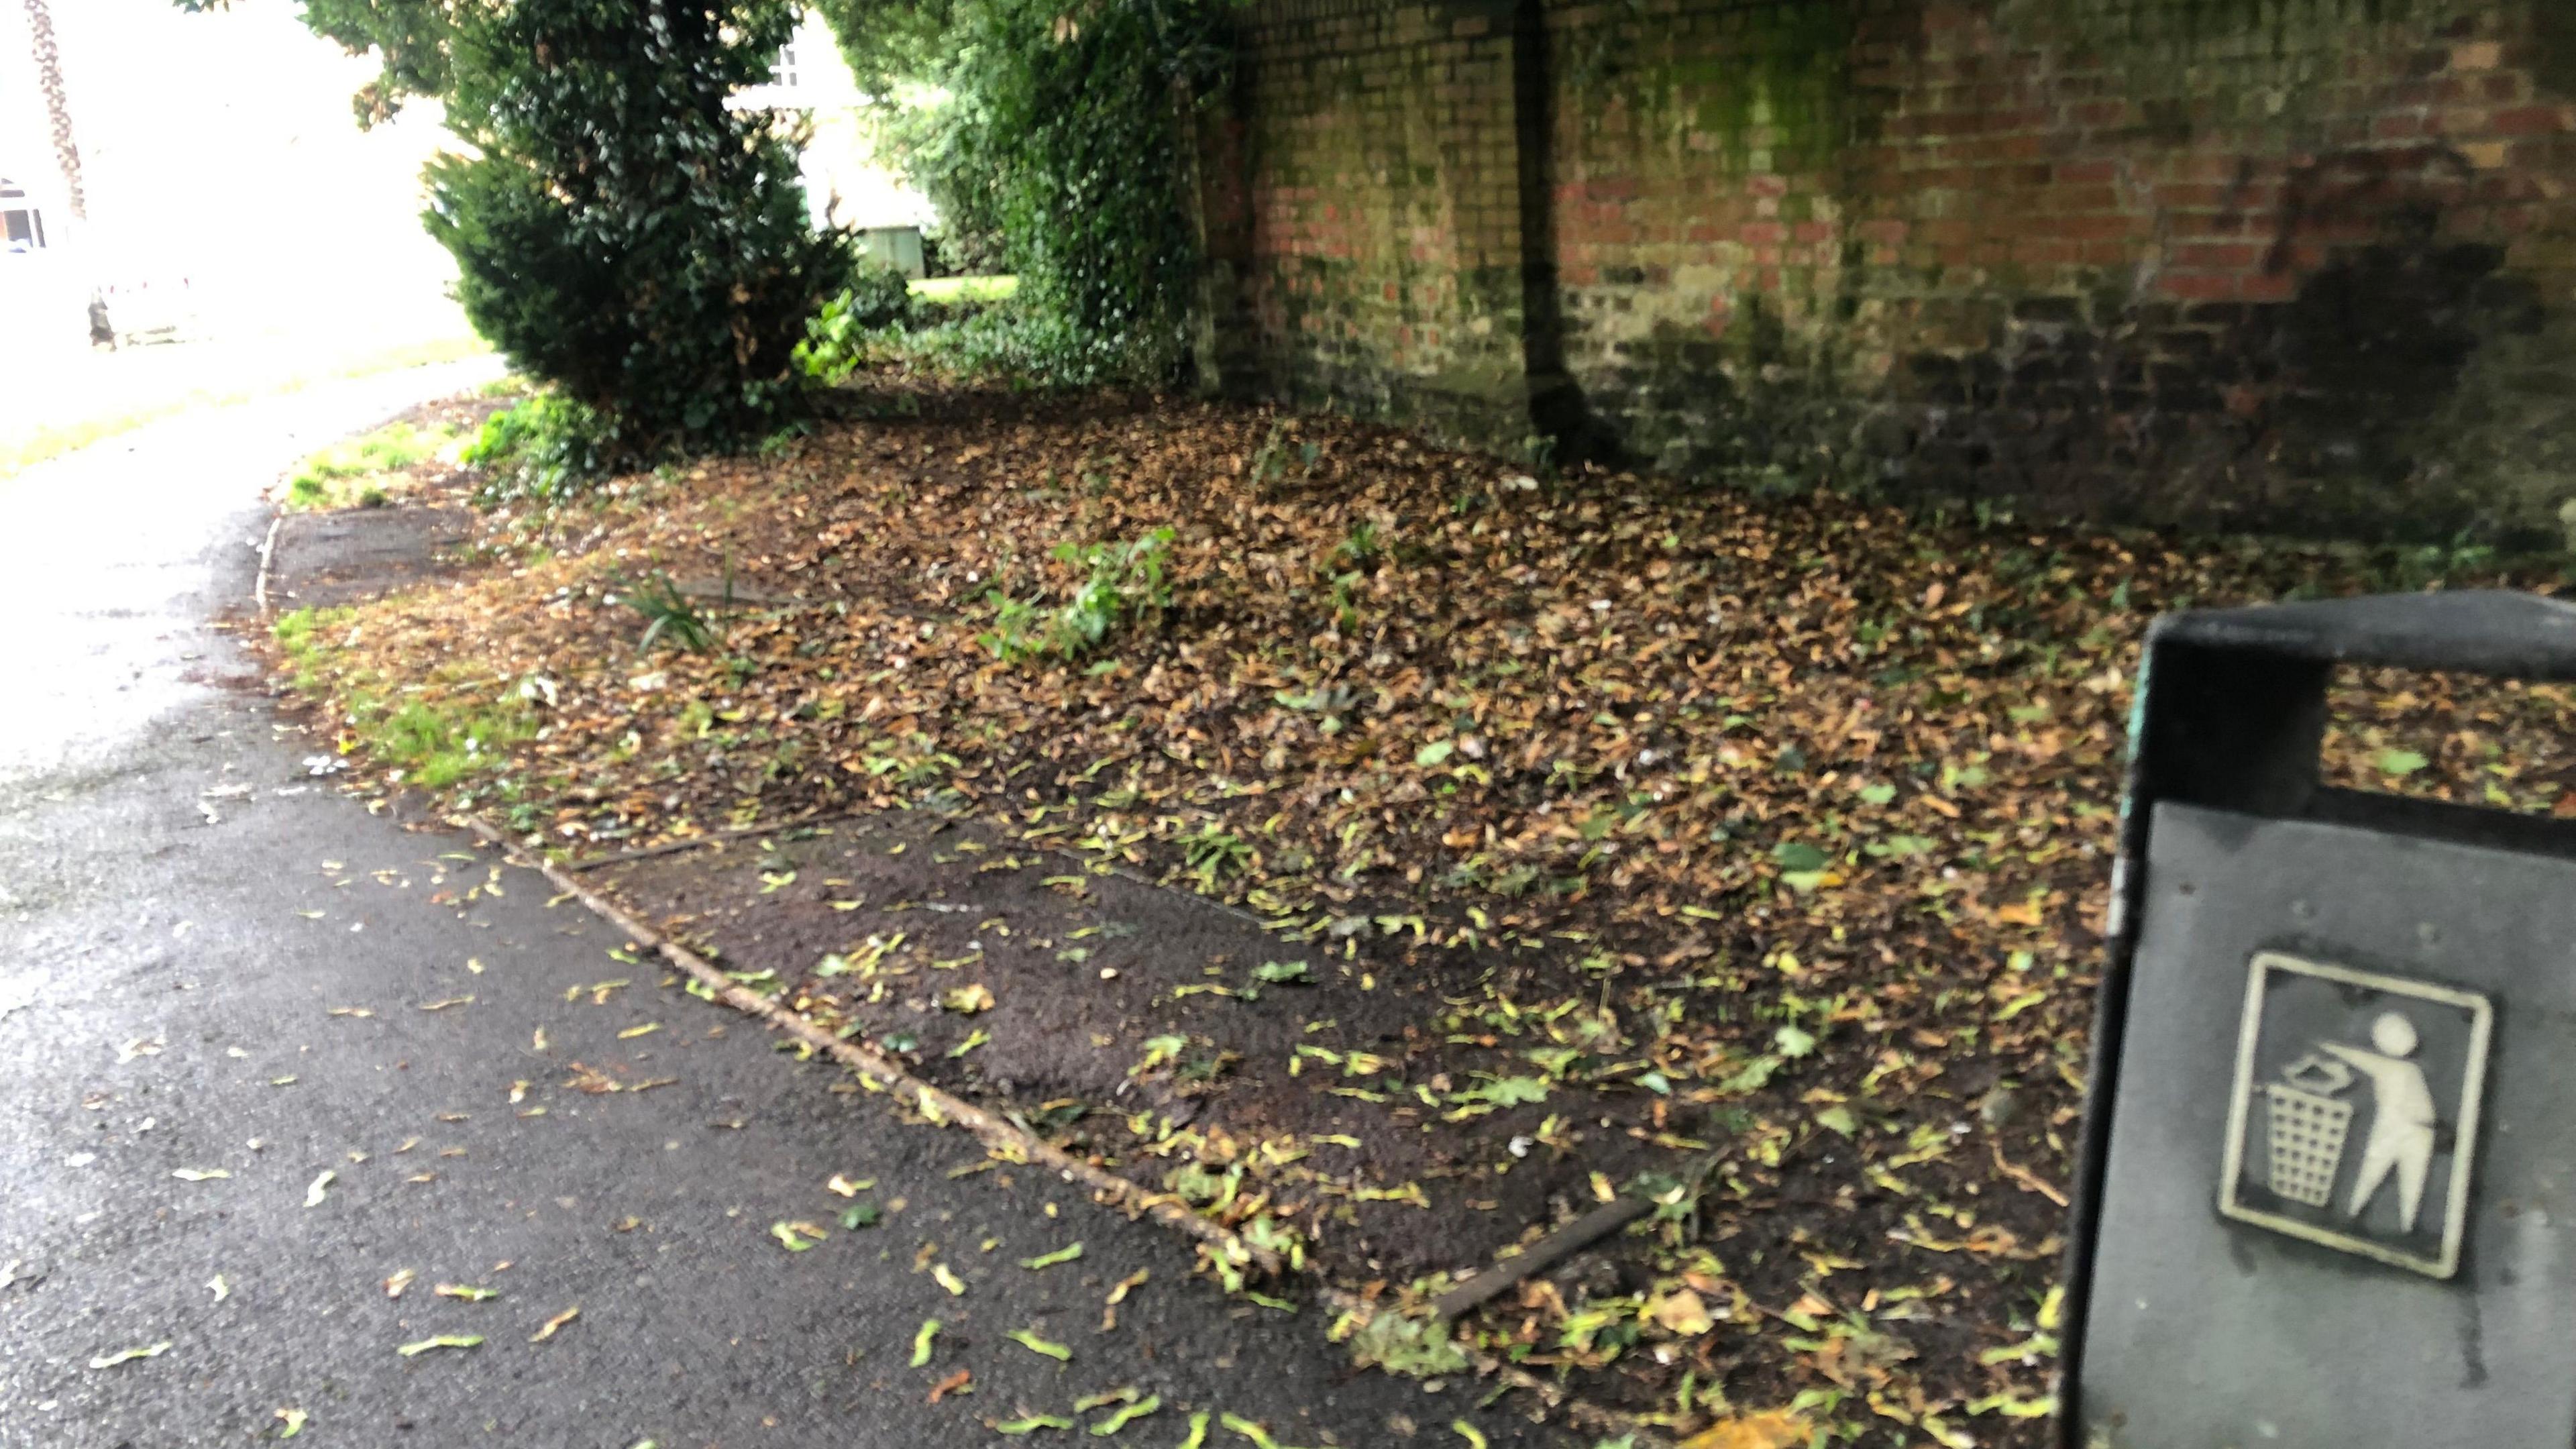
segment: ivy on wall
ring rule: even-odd
[[[1231,61],[1230,0],[1097,0],[1068,7],[1059,0],[821,0],[863,89],[878,98],[903,165],[939,206],[951,230],[996,237],[1001,262],[1021,277],[1020,303],[1059,376],[1161,380],[1176,372],[1188,351],[1188,315],[1200,258],[1182,178],[1186,174],[1189,109],[1224,84]]]

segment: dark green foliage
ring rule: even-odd
[[[1045,371],[1059,380],[1168,377],[1186,354],[1186,323],[1200,257],[1179,187],[1188,106],[1223,80],[1230,0],[1107,0],[1068,9],[1056,0],[827,0],[824,5],[866,90],[891,99],[891,131],[906,165],[957,229],[1000,233],[1009,265],[1023,280],[1015,311],[1045,321],[1015,340],[1048,356]]]
[[[1035,600],[1016,599],[1002,586],[989,591],[988,601],[995,610],[994,628],[977,639],[1004,662],[1017,663],[1052,656],[1071,662],[1099,646],[1122,624],[1139,615],[1168,606],[1171,593],[1165,564],[1175,531],[1165,527],[1127,543],[1058,544],[1052,554],[1057,561],[1081,572],[1083,581],[1063,604],[1051,609]]]
[[[902,271],[878,261],[861,260],[848,291],[826,300],[808,324],[805,338],[796,348],[795,357],[805,375],[826,385],[841,382],[860,366],[869,334],[908,323],[915,309],[908,279]]]
[[[562,499],[610,467],[607,441],[613,426],[592,409],[553,393],[538,393],[486,420],[476,438],[459,452],[460,461],[485,471],[487,478],[478,495],[486,504],[522,498],[550,502]]]
[[[637,644],[638,655],[649,653],[656,643],[667,641],[689,652],[703,653],[713,649],[718,636],[709,621],[697,610],[667,574],[658,572],[628,590],[623,601],[648,622]]]
[[[479,155],[442,157],[431,166],[429,228],[460,262],[459,297],[475,326],[516,363],[607,425],[600,442],[607,461],[625,464],[684,449],[736,446],[768,434],[800,402],[801,381],[790,354],[821,301],[849,282],[849,249],[808,226],[792,148],[763,115],[726,111],[724,97],[764,78],[794,19],[784,1],[521,0],[459,27],[452,37],[451,124]]]

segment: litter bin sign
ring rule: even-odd
[[[2317,770],[2328,676],[2339,662],[2550,681],[2576,679],[2576,608],[2521,594],[2465,593],[2186,613],[2159,621],[2147,643],[2070,1247],[2058,1442],[2065,1449],[2331,1449],[2576,1443],[2576,995],[2576,822],[2323,787]]]

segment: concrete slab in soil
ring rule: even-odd
[[[421,583],[443,572],[442,559],[449,551],[468,542],[473,532],[470,510],[457,506],[406,505],[284,515],[272,549],[272,608],[333,607]]]
[[[1186,1249],[1029,1171],[991,1168],[971,1138],[903,1124],[826,1067],[795,1064],[746,1021],[689,998],[536,876],[338,799],[305,765],[314,743],[276,724],[244,658],[203,621],[247,592],[263,518],[257,488],[301,451],[463,379],[409,377],[329,389],[164,426],[30,472],[0,489],[0,507],[47,546],[0,584],[0,606],[18,623],[0,660],[21,700],[0,736],[0,1112],[11,1125],[0,1159],[0,1446],[217,1445],[282,1430],[282,1408],[310,1416],[300,1444],[941,1445],[998,1442],[984,1423],[1130,1384],[1169,1406],[1108,1443],[1175,1444],[1193,1407],[1264,1420],[1283,1444],[1453,1443],[1460,1415],[1501,1445],[1569,1442],[1445,1392],[1350,1371],[1317,1320],[1236,1305],[1189,1276]],[[826,1178],[871,1178],[883,1225],[845,1232]],[[801,1218],[829,1230],[809,1252],[786,1252],[770,1225]],[[1108,1286],[1142,1269],[1151,1278],[1101,1331]],[[399,1356],[396,1346],[444,1334],[481,1334],[482,1346]],[[909,1366],[915,1330],[930,1316],[946,1323],[927,1367]],[[1023,1327],[1072,1347],[1063,1365],[1009,1341]],[[1077,1241],[1081,1260],[1034,1273],[1016,1260]],[[933,1385],[964,1370],[973,1390],[927,1403]],[[439,1296],[439,1282],[498,1290],[489,1302]],[[548,1318],[581,1311],[545,1344],[528,1341]],[[933,1281],[934,1262],[959,1275],[962,1297]]]
[[[819,981],[874,1044],[915,1039],[914,1070],[954,1092],[1036,1116],[1049,1104],[1077,1100],[1101,1109],[1068,1145],[1121,1158],[1121,1169],[1159,1190],[1175,1163],[1139,1153],[1119,1118],[1148,1108],[1179,1125],[1217,1125],[1251,1139],[1283,1138],[1333,1184],[1288,1204],[1330,1269],[1352,1280],[1406,1281],[1443,1268],[1473,1273],[1526,1231],[1592,1206],[1591,1173],[1622,1180],[1642,1165],[1669,1167],[1676,1157],[1586,1119],[1561,1130],[1572,1151],[1507,1146],[1566,1108],[1562,1099],[1456,1121],[1389,1086],[1418,1058],[1466,1083],[1471,1070],[1527,1071],[1505,1052],[1451,1043],[1435,1024],[1446,994],[1472,994],[1479,962],[1461,960],[1378,975],[1376,962],[1345,958],[1334,940],[1285,944],[1246,916],[1184,891],[1085,869],[1083,862],[924,810],[842,821],[597,868],[587,874],[653,920],[709,945],[726,963],[800,979],[827,953],[860,956],[867,941],[893,942],[866,978]],[[1136,1073],[1147,1038],[1185,1036],[1191,1044],[1170,1067]],[[941,1010],[941,995],[981,984],[992,1005],[969,1016]],[[1381,1058],[1388,1071],[1354,1076],[1308,1050]],[[1261,966],[1305,964],[1303,983],[1263,983]],[[1361,1185],[1418,1196],[1362,1201],[1350,1189]],[[978,1032],[990,1039],[956,1059],[947,1055]],[[1335,1094],[1377,1088],[1381,1102]]]

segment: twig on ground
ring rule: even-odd
[[[572,871],[587,871],[754,837],[789,835],[793,832],[860,818],[857,814],[840,814],[759,826],[730,829],[665,841],[650,846],[565,862],[565,868]]]
[[[1079,1182],[1128,1211],[1151,1215],[1224,1253],[1231,1261],[1254,1264],[1265,1273],[1277,1273],[1283,1265],[1277,1254],[1247,1243],[1227,1229],[1167,1200],[1147,1194],[1136,1184],[1075,1157],[1012,1124],[918,1078],[897,1063],[869,1049],[841,1039],[739,985],[711,963],[644,924],[549,861],[535,859],[528,862],[563,891],[706,986],[726,1005],[755,1017],[897,1093],[932,1117],[964,1127],[993,1149],[1060,1173],[1066,1180]],[[480,818],[465,817],[470,828],[492,846],[512,849],[508,836]]]
[[[2004,1157],[2000,1140],[1991,1142],[1995,1164],[2000,1171],[2027,1190],[2036,1193],[2062,1208],[2068,1206],[2069,1200],[2065,1194],[2030,1170],[2013,1163]]]
[[[1652,1202],[1622,1197],[1550,1233],[1520,1255],[1490,1268],[1435,1300],[1434,1309],[1444,1319],[1454,1318],[1471,1310],[1524,1279],[1536,1275],[1597,1240],[1632,1223],[1653,1210]]]

